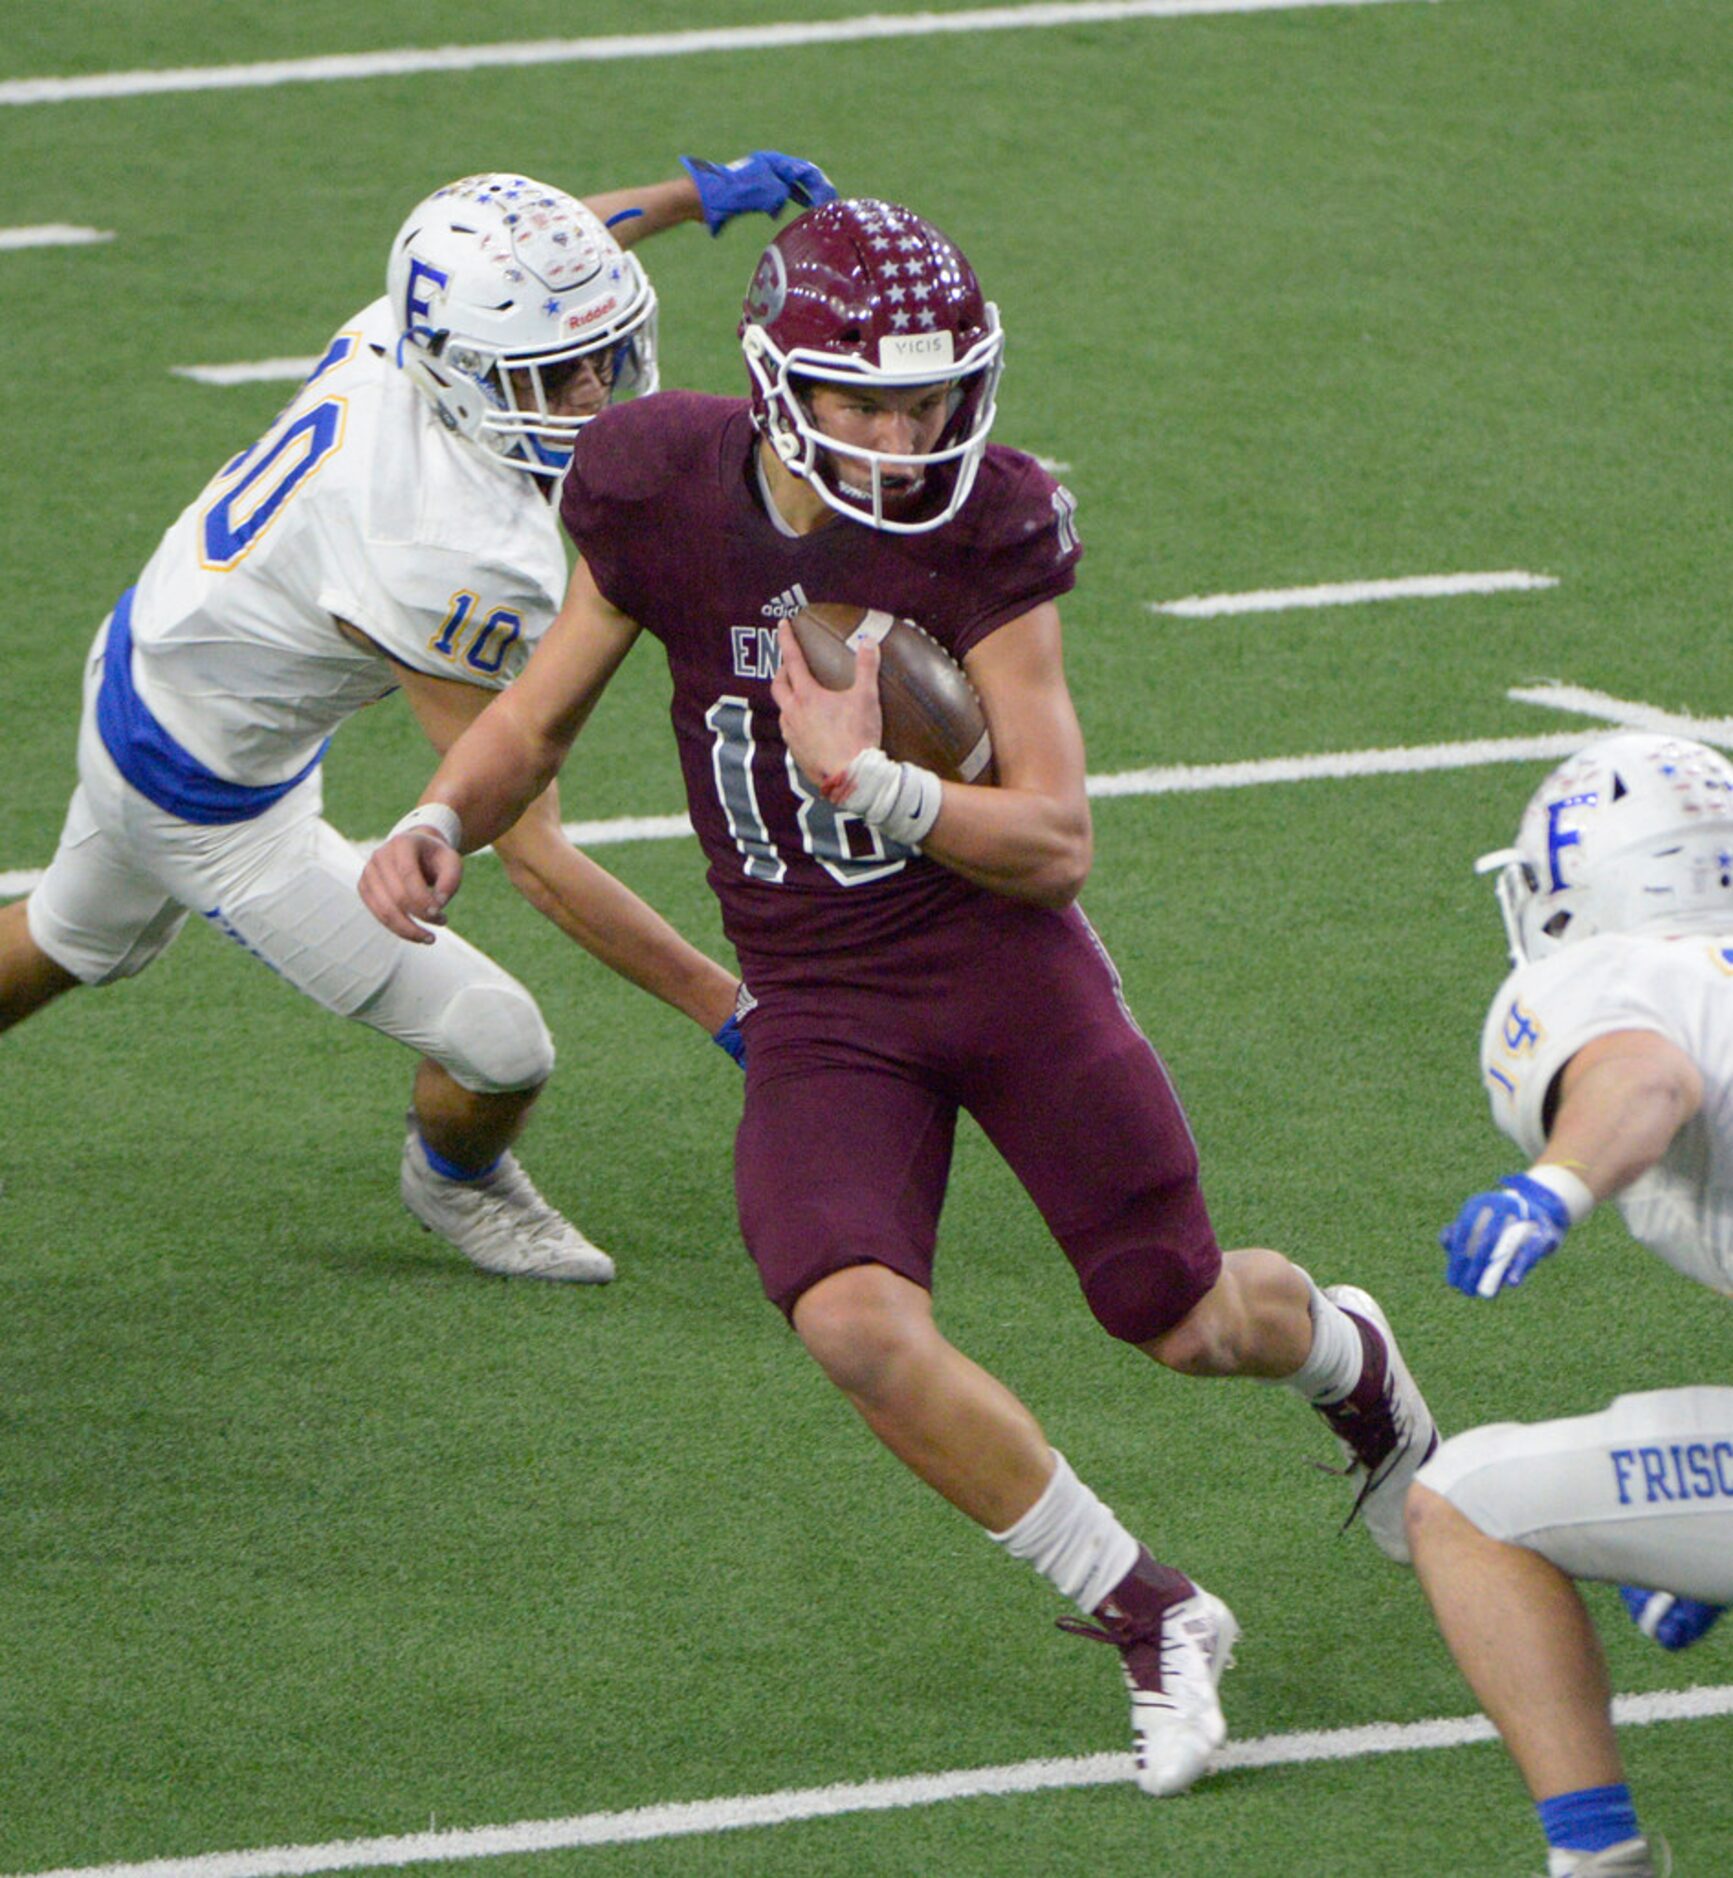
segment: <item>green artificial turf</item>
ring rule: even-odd
[[[515,166],[584,192],[669,174],[680,150],[727,157],[768,142],[818,156],[846,189],[912,201],[970,252],[1010,333],[1000,435],[1067,464],[1089,553],[1067,612],[1068,668],[1097,772],[1588,728],[1505,694],[1545,677],[1704,716],[1724,715],[1733,219],[1725,184],[1731,32],[1722,0],[1449,0],[116,99],[0,110],[6,224],[61,220],[117,230],[107,246],[0,252],[8,433],[0,490],[13,599],[1,675],[0,873],[46,865],[71,783],[80,668],[91,631],[205,477],[268,422],[285,388],[194,385],[171,366],[309,354],[380,285],[389,236],[420,194],[468,168]],[[739,1077],[696,1031],[585,960],[477,861],[457,921],[536,991],[561,1054],[523,1155],[541,1186],[620,1261],[614,1287],[557,1292],[482,1280],[407,1219],[394,1190],[408,1057],[318,1012],[202,926],[135,984],[73,996],[0,1042],[0,1872],[532,1819],[1121,1749],[1125,1703],[1112,1659],[1051,1629],[1057,1602],[880,1454],[762,1299],[735,1227],[729,1165]],[[1726,1376],[1726,1312],[1598,1219],[1522,1295],[1480,1312],[1441,1286],[1435,1229],[1509,1161],[1476,1087],[1475,1041],[1504,956],[1478,853],[1505,841],[1542,764],[1097,802],[1097,867],[1085,900],[1192,1112],[1219,1230],[1377,1291],[1446,1425],[1584,1411],[1621,1390]],[[1024,1396],[1077,1468],[1152,1543],[1233,1602],[1246,1634],[1224,1697],[1236,1738],[1464,1714],[1472,1707],[1410,1581],[1351,1530],[1323,1431],[1280,1391],[1176,1379],[1099,1334],[1026,1198],[967,1127],[943,1227],[938,1294],[945,1329]],[[501,1878],[567,1873],[1489,1874],[1540,1869],[1539,1837],[1509,1762],[1491,1745],[1225,1774],[1171,1805],[1100,1788],[448,1866]],[[0,78],[853,15],[851,0],[525,4],[500,21],[453,4],[203,6],[32,8],[0,49]],[[714,243],[685,228],[642,250],[661,292],[665,383],[743,390],[733,327],[764,229],[739,224]],[[670,814],[681,805],[657,652],[646,644],[616,681],[563,780],[568,815]],[[1691,1873],[1727,1864],[1726,1718],[1631,1731],[1632,1783]],[[1550,590],[1209,620],[1151,614],[1182,594],[1509,567],[1557,577]],[[396,702],[346,728],[326,765],[332,820],[377,835],[419,793],[432,757]],[[598,856],[718,956],[727,956],[690,840],[598,848]],[[1617,1688],[1733,1682],[1724,1637],[1677,1661],[1641,1642],[1597,1591]]]

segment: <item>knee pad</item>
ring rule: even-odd
[[[553,1041],[534,1000],[516,981],[506,980],[464,987],[455,992],[446,1006],[438,1027],[440,1048],[431,1052],[459,1085],[476,1093],[508,1093],[539,1087],[552,1073],[556,1056]]]
[[[1109,1218],[1081,1226],[1049,1217],[1049,1223],[1074,1269],[1088,1305],[1102,1327],[1119,1340],[1143,1346],[1181,1323],[1218,1281],[1223,1259],[1192,1167],[1169,1180],[1126,1178]]]
[[[1102,1254],[1079,1264],[1079,1281],[1089,1307],[1102,1327],[1117,1339],[1141,1346],[1161,1336],[1185,1319],[1215,1281],[1221,1259],[1212,1240],[1185,1253],[1162,1247],[1133,1247]]]

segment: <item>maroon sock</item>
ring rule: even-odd
[[[1096,1610],[1095,1615],[1104,1618],[1129,1618],[1135,1621],[1159,1621],[1167,1609],[1195,1593],[1197,1587],[1183,1572],[1160,1563],[1141,1545],[1138,1557],[1131,1570]]]

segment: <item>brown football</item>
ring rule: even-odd
[[[995,781],[991,741],[980,700],[961,665],[916,622],[879,610],[847,604],[821,604],[804,606],[788,623],[816,679],[831,690],[846,689],[854,679],[855,647],[864,635],[878,641],[881,653],[879,686],[883,723],[883,748],[890,757],[927,767],[945,780],[990,784]]]

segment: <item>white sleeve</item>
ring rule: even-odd
[[[323,606],[360,629],[393,659],[423,673],[498,689],[514,678],[551,622],[555,606],[546,588],[521,571],[424,546],[374,546],[363,561],[344,570],[347,577],[330,580],[321,597]]]
[[[516,675],[557,611],[565,583],[565,557],[554,512],[527,480],[440,431],[420,397],[381,365],[353,395],[347,421],[352,439],[336,476],[320,476],[302,499],[316,530],[317,606],[364,632],[393,659],[418,671],[497,689]]]
[[[1609,935],[1569,947],[1518,968],[1505,982],[1493,1004],[1482,1034],[1481,1065],[1495,1124],[1533,1160],[1546,1145],[1546,1098],[1556,1078],[1578,1051],[1595,1038],[1622,1030],[1650,1030],[1688,1047],[1667,991],[1668,954],[1656,943]]]

